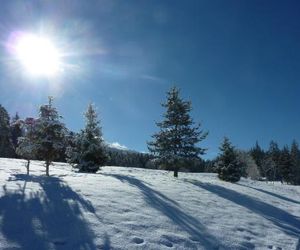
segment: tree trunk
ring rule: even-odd
[[[27,160],[27,164],[26,167],[27,171],[27,175],[29,175],[29,172],[30,160]]]
[[[48,162],[46,162],[46,176],[49,176],[49,167],[50,163]]]
[[[178,175],[178,169],[175,169],[174,172],[174,177],[176,177],[177,179]]]

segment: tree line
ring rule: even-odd
[[[247,151],[239,150],[232,145],[226,136],[220,146],[220,154],[214,159],[205,161],[201,158],[207,150],[199,145],[208,135],[207,131],[203,130],[200,123],[195,123],[190,114],[192,107],[191,102],[181,99],[179,88],[173,87],[167,93],[166,101],[161,105],[165,108],[165,112],[162,116],[162,121],[156,123],[158,130],[147,144],[150,153],[143,153],[127,150],[120,150],[111,148],[104,142],[99,119],[93,105],[89,104],[84,116],[86,126],[77,133],[71,131],[61,122],[62,118],[53,104],[53,98],[50,97],[48,103],[40,106],[37,118],[20,119],[17,113],[11,120],[6,109],[0,105],[0,157],[17,157],[26,159],[27,174],[29,172],[30,160],[35,159],[45,161],[46,172],[49,176],[49,167],[53,161],[66,161],[82,172],[97,172],[101,166],[106,165],[163,169],[172,170],[177,178],[179,171],[202,172],[217,172],[219,178],[225,181],[236,182],[242,177],[272,181],[279,181],[296,185],[300,185],[300,151],[297,142],[293,141],[290,147],[286,146],[280,149],[276,142],[272,141],[268,150],[263,150],[257,142],[254,147]]]

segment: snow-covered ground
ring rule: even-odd
[[[172,172],[114,167],[104,167],[96,174],[81,174],[73,172],[68,164],[57,163],[50,168],[50,177],[44,177],[44,168],[41,162],[33,162],[31,166],[31,174],[27,177],[23,160],[2,159],[0,161],[0,249],[26,249],[30,250],[57,249],[179,249],[300,249],[300,187],[278,184],[258,182],[244,179],[236,184],[227,183],[218,180],[215,174],[201,174],[179,173],[179,179],[173,179]]]

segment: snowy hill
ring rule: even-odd
[[[0,180],[1,184],[0,195],[0,249],[71,249],[210,249],[300,249],[300,187],[269,183],[257,182],[243,179],[237,184],[226,183],[218,180],[215,174],[202,174],[180,173],[178,179],[174,179],[171,173],[163,171],[116,167],[103,167],[98,174],[81,174],[73,172],[68,164],[57,163],[49,169],[51,177],[45,177],[43,164],[37,161],[32,163],[30,176],[26,176],[23,160],[1,159],[0,160]]]

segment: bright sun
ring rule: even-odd
[[[16,55],[18,59],[22,64],[25,67],[26,71],[32,75],[45,76],[55,76],[60,72],[61,68],[61,56],[59,52],[51,41],[43,37],[38,36],[30,34],[23,34],[16,42],[15,49]]]

